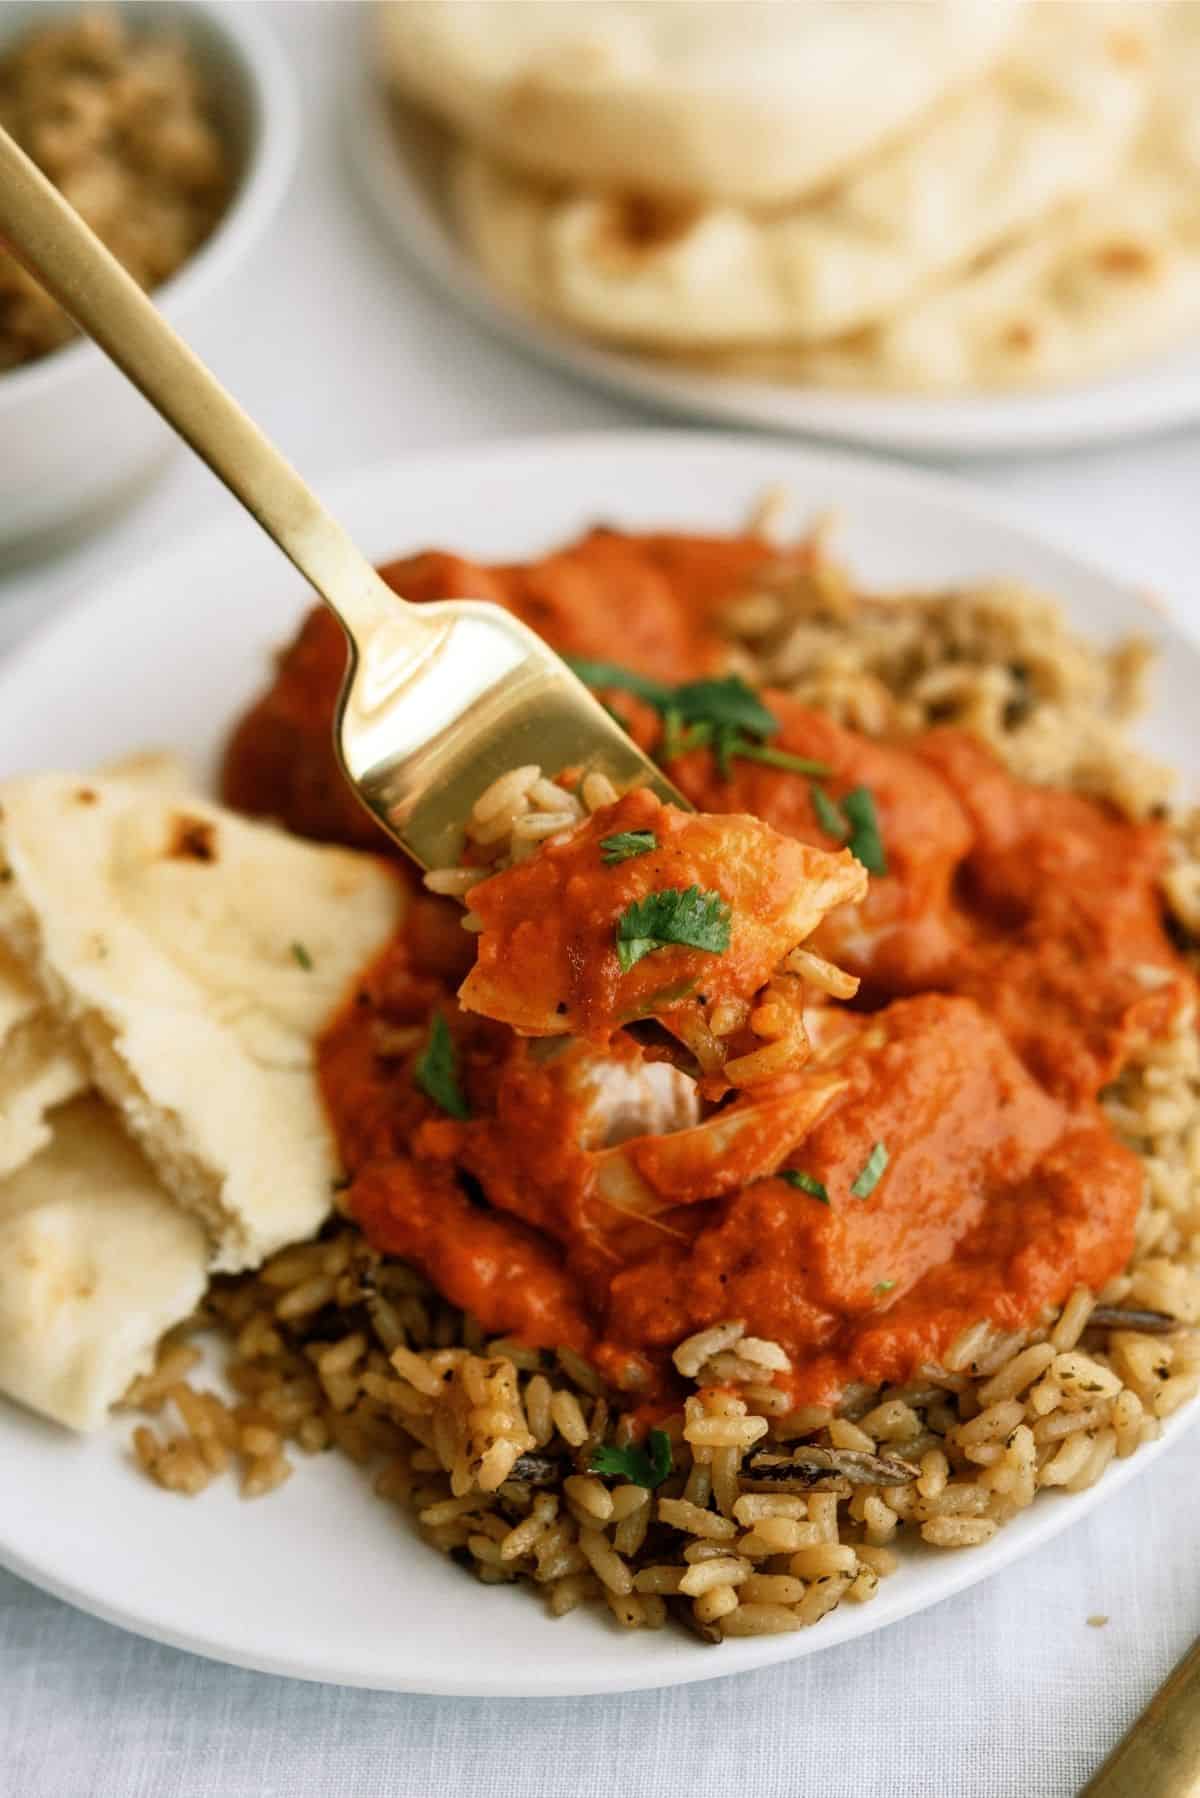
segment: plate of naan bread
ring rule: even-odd
[[[481,792],[445,865],[420,874],[397,856],[337,773],[330,726],[346,653],[339,629],[240,516],[132,569],[9,660],[0,694],[0,1562],[89,1611],[156,1639],[269,1672],[384,1688],[533,1696],[658,1686],[743,1670],[852,1639],[1001,1570],[1148,1467],[1186,1428],[1200,1384],[1197,975],[1200,890],[1192,644],[1129,589],[935,478],[747,440],[646,434],[518,443],[364,472],[330,498],[397,593],[492,599],[544,634],[696,809],[582,768],[512,767]]]
[[[1181,424],[1200,413],[1200,149],[1193,98],[1200,83],[1200,7],[1195,0],[1057,5],[1048,0],[788,1],[548,4],[410,0],[374,8],[346,115],[354,163],[383,223],[426,274],[483,322],[553,363],[651,404],[697,415],[932,454],[1053,450]]]

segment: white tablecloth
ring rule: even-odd
[[[659,1798],[1070,1798],[1190,1642],[1200,1620],[1200,1432],[1193,1430],[1145,1478],[1018,1567],[922,1615],[853,1644],[765,1672],[655,1693],[577,1700],[471,1702],[321,1688],[226,1668],[136,1640],[0,1574],[0,1789],[16,1798]]]
[[[325,1689],[244,1673],[151,1645],[87,1618],[0,1573],[0,1794],[14,1798],[546,1798],[1062,1798],[1075,1791],[1200,1628],[1200,1434],[1194,1430],[1139,1482],[1045,1550],[986,1585],[874,1637],[773,1671],[656,1694],[539,1703],[472,1703]],[[345,180],[335,108],[350,32],[344,6],[277,4],[264,9],[292,51],[303,81],[308,141],[289,210],[233,305],[215,308],[197,345],[302,468],[320,477],[418,448],[531,432],[636,423],[629,409],[528,364],[432,299],[381,239]],[[1200,627],[1200,431],[1087,456],[972,471],[1040,527],[1100,555],[1153,588]],[[0,576],[0,644],[10,644],[61,600],[91,587],[133,556],[146,554],[224,503],[207,473],[180,458],[141,508],[103,536],[47,564]]]

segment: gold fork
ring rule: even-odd
[[[335,748],[342,770],[363,803],[400,846],[425,868],[453,861],[471,805],[496,776],[516,765],[536,762],[552,774],[569,767],[605,772],[618,788],[647,783],[665,800],[689,810],[687,803],[557,656],[524,625],[496,605],[466,599],[411,606],[389,588],[318,499],[8,134],[0,128],[0,231],[11,250],[233,493],[340,619],[350,644],[349,666],[335,718]]]
[[[1196,1798],[1200,1791],[1200,1639],[1191,1648],[1081,1793],[1079,1798]]]

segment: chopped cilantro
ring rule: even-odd
[[[849,826],[840,809],[820,785],[814,781],[810,788],[810,795],[816,820],[822,831],[840,841],[844,841],[849,833]]]
[[[724,678],[699,680],[683,684],[671,696],[671,705],[686,723],[708,725],[714,729],[731,729],[764,739],[778,733],[778,721],[747,684],[735,674]]]
[[[312,959],[305,945],[298,941],[293,941],[290,946],[290,952],[293,958],[300,967],[306,971],[311,971],[313,967]]]
[[[874,1284],[873,1291],[876,1296],[882,1296],[894,1289],[896,1282],[894,1279],[887,1279]]]
[[[752,744],[739,737],[728,749],[726,753],[799,774],[811,776],[824,776],[832,772],[827,764],[766,745]]]
[[[869,872],[879,875],[887,874],[887,859],[879,828],[873,795],[867,787],[859,786],[844,796],[841,801],[833,801],[822,787],[813,782],[810,791],[815,817],[820,828],[840,841],[846,842],[852,853]]]
[[[851,1194],[856,1197],[864,1199],[871,1195],[889,1164],[889,1154],[885,1144],[881,1141],[876,1141],[871,1151],[866,1163],[850,1188]]]
[[[791,772],[811,776],[829,774],[828,765],[750,739],[734,726],[699,720],[687,725],[673,707],[664,714],[664,730],[658,752],[659,759],[668,762],[693,749],[711,747],[719,774],[725,781],[730,778],[732,758],[756,761]]]
[[[826,765],[767,746],[766,740],[779,732],[779,722],[742,678],[735,675],[687,683],[676,689],[670,707],[682,723],[691,727],[685,744],[688,748],[711,747],[722,778],[729,779],[731,760],[735,757],[763,762],[795,773],[827,774]],[[665,759],[682,752],[669,731],[664,733],[663,755]]]
[[[741,738],[736,730],[726,727],[719,727],[712,734],[712,747],[715,764],[722,780],[727,781],[731,778],[731,759]]]
[[[419,1087],[450,1116],[463,1120],[470,1118],[470,1110],[459,1084],[456,1047],[443,1014],[439,1012],[433,1018],[427,1043],[414,1064],[413,1077]]]
[[[670,888],[652,892],[629,906],[617,921],[615,937],[617,954],[622,973],[627,973],[646,955],[662,947],[677,944],[715,953],[724,953],[730,945],[730,906],[714,891],[703,891],[695,885],[683,890]]]
[[[618,833],[600,841],[601,859],[605,865],[614,865],[650,852],[657,847],[657,838],[650,829]]]
[[[826,1186],[814,1177],[804,1171],[789,1168],[781,1170],[778,1177],[790,1185],[817,1199],[827,1206],[830,1202]]]
[[[850,827],[849,846],[851,852],[869,872],[878,875],[887,875],[887,859],[879,828],[873,797],[868,787],[860,786],[843,797],[841,807]]]
[[[669,686],[652,678],[640,675],[617,664],[577,657],[565,657],[566,663],[584,684],[593,689],[612,689],[625,691],[645,700],[660,711],[672,703],[673,691]]]
[[[661,1484],[672,1471],[672,1453],[670,1437],[662,1429],[651,1429],[647,1435],[645,1448],[630,1444],[624,1447],[600,1443],[593,1451],[589,1467],[592,1472],[623,1478],[636,1485],[652,1488]]]
[[[668,706],[663,713],[664,728],[660,746],[661,760],[670,761],[694,749],[707,746],[711,737],[711,728],[703,723],[686,724],[680,712],[673,706]]]
[[[766,740],[779,732],[778,721],[748,684],[736,675],[691,681],[674,688],[611,663],[568,657],[568,666],[591,688],[624,690],[650,703],[663,717],[663,734],[656,756],[667,763],[694,749],[712,748],[721,777],[728,779],[733,757],[754,760],[798,774],[820,776],[831,772],[825,764],[768,746]]]

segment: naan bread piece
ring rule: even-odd
[[[192,1312],[205,1290],[208,1247],[203,1227],[174,1204],[111,1110],[96,1097],[78,1099],[52,1115],[52,1139],[35,1158],[0,1182],[0,1391],[74,1430],[96,1430],[134,1377],[150,1370],[160,1335]]]
[[[36,981],[12,952],[0,944],[0,1178],[8,1174],[38,1153],[51,1139],[46,1113],[85,1091],[90,1083],[87,1065],[71,1031],[54,1015]],[[183,788],[185,777],[181,762],[169,752],[142,752],[109,765],[108,774],[168,790]]]
[[[253,1266],[281,1245],[311,1236],[328,1214],[337,1167],[313,1072],[315,1039],[358,971],[386,942],[400,921],[406,889],[401,876],[375,857],[304,843],[191,796],[147,791],[126,780],[49,773],[10,781],[0,788],[0,849],[14,877],[0,891],[0,937],[33,972],[56,1014],[76,1033],[96,1086],[118,1109],[172,1195],[204,1221],[214,1239],[213,1268],[231,1271]]]
[[[486,150],[535,176],[681,198],[719,198],[756,205],[780,203],[826,183],[988,66],[1005,46],[1020,8],[1017,0],[721,0],[571,0],[402,0],[379,8],[380,56],[398,92],[422,104]]]
[[[0,1178],[35,1156],[50,1140],[47,1112],[88,1088],[89,1078],[86,1064],[69,1031],[55,1018],[36,983],[9,949],[0,946]]]
[[[177,754],[168,750],[147,749],[132,752],[102,765],[98,771],[108,777],[130,780],[166,791],[184,791],[189,783],[185,764]]]
[[[972,270],[943,284],[880,326],[843,342],[803,349],[738,353],[709,363],[726,372],[835,385],[953,393],[973,389],[1039,387],[1105,375],[1200,334],[1200,6],[1184,0],[1160,10],[1164,31],[1145,122],[1129,158],[1103,190],[1081,204],[1066,206]]]
[[[451,172],[451,202],[463,235],[492,280],[515,297],[597,338],[667,351],[816,341],[853,332],[886,318],[916,294],[1064,204],[1092,193],[1113,177],[1144,113],[1153,37],[1146,8],[1082,3],[1032,6],[1011,53],[998,71],[928,116],[913,133],[819,196],[762,215],[730,204],[690,208],[656,206],[641,195],[550,191],[469,148],[458,151]]]

